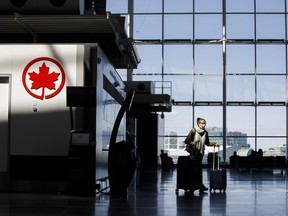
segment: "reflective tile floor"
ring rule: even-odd
[[[0,193],[0,216],[90,216],[94,215],[99,216],[158,216],[184,216],[189,215],[204,216],[208,215],[215,216],[219,215],[236,216],[264,216],[268,215],[283,216],[288,216],[288,192],[286,172],[282,173],[278,170],[271,171],[241,171],[227,170],[227,187],[226,192],[213,191],[200,194],[197,190],[193,193],[186,193],[182,189],[175,193],[177,169],[172,172],[163,172],[160,170],[157,172],[138,172],[130,188],[127,196],[117,196],[106,193],[97,193],[94,198],[84,197],[70,196],[58,194],[29,194],[25,193],[15,194]],[[203,172],[204,183],[209,187],[209,169],[204,169]]]

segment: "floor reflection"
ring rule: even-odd
[[[227,187],[226,192],[213,192],[200,193],[196,191],[193,193],[180,190],[176,193],[176,184],[177,169],[166,173],[159,170],[156,172],[138,172],[126,195],[122,196],[106,193],[99,193],[94,197],[85,197],[69,196],[61,194],[29,194],[23,193],[19,194],[5,193],[0,193],[0,216],[106,216],[183,216],[193,215],[200,216],[217,215],[226,216],[272,216],[270,215],[284,216],[288,216],[288,201],[287,178],[286,170],[283,174],[279,170],[267,171],[254,171],[250,172],[242,171],[227,170]],[[203,169],[204,184],[209,185],[209,169]]]

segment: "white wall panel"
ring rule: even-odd
[[[83,61],[84,45],[47,45],[43,44],[27,45],[2,45],[0,55],[0,74],[11,74],[11,118],[10,151],[11,155],[67,155],[68,151],[70,136],[70,118],[69,109],[66,105],[66,85],[72,86],[76,84],[76,73],[83,74]],[[61,65],[65,72],[65,82],[63,88],[58,94],[51,98],[42,100],[34,97],[29,94],[24,87],[22,78],[23,72],[27,64],[33,60],[40,57],[48,57],[56,60]],[[46,62],[50,75],[53,71],[60,72],[48,62]],[[39,73],[39,64],[34,67],[30,67],[29,72]],[[31,83],[27,82],[28,87],[32,92]],[[49,94],[49,89],[45,88],[45,94]],[[57,87],[59,80],[55,82],[55,89]]]

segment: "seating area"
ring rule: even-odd
[[[240,156],[231,156],[230,159],[230,166],[231,168],[235,168],[236,170],[243,169],[249,170],[252,169],[270,169],[277,168],[282,170],[282,171],[287,168],[287,162],[285,156],[268,156],[258,157]]]
[[[167,153],[164,153],[164,150],[161,150],[160,158],[161,160],[161,166],[162,170],[172,170],[174,169],[174,165],[173,160],[171,157],[169,157]]]

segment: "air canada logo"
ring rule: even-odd
[[[65,75],[64,70],[60,63],[53,58],[45,57],[41,57],[34,59],[27,64],[23,71],[22,76],[22,81],[23,85],[28,93],[35,98],[43,100],[44,98],[47,99],[51,98],[57,95],[62,89],[64,85],[65,81]]]

